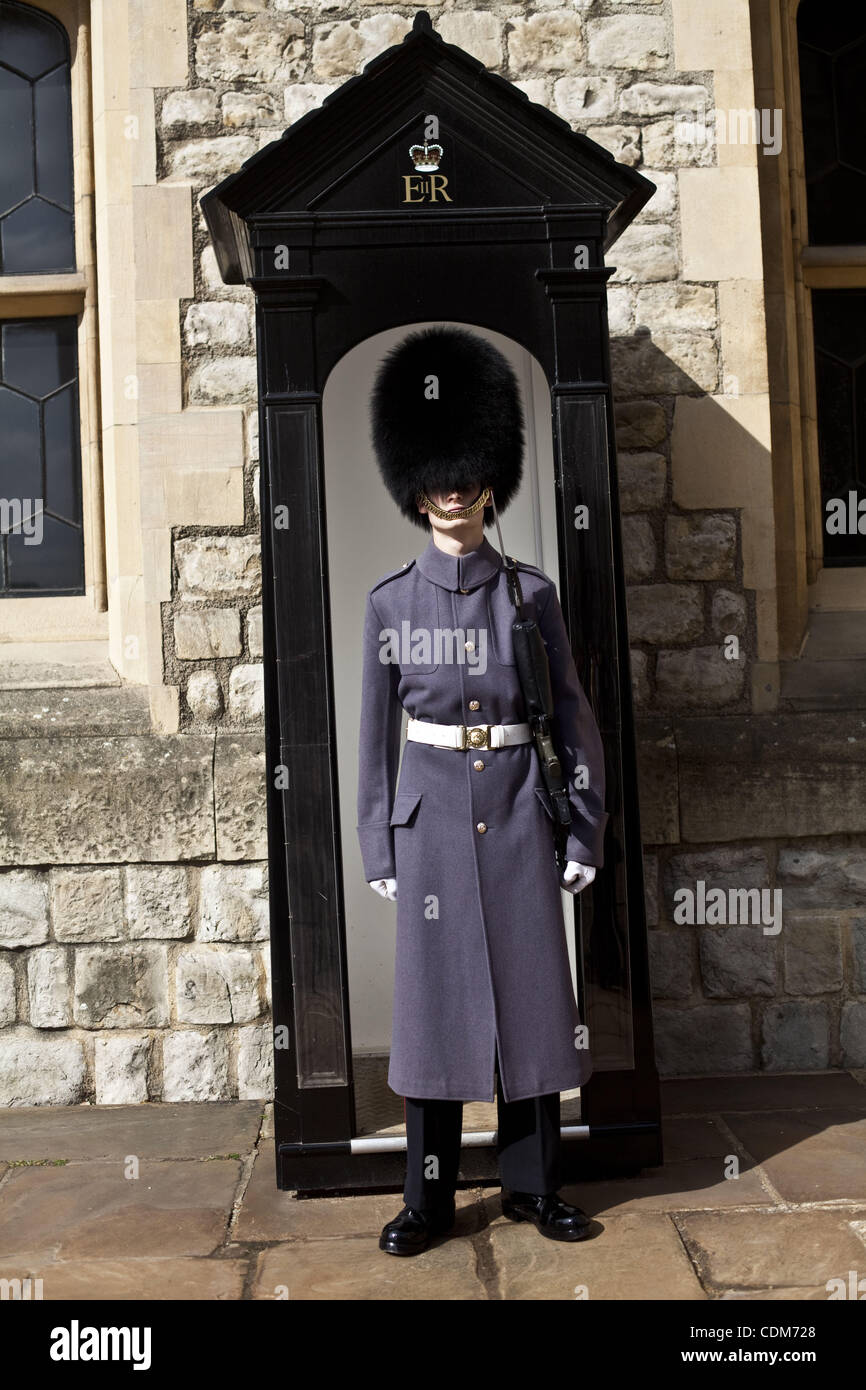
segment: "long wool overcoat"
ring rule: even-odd
[[[592,1073],[591,1047],[584,1047],[569,965],[552,831],[552,810],[533,743],[491,750],[453,750],[406,741],[397,787],[402,708],[417,720],[452,725],[511,724],[526,717],[514,660],[511,628],[514,616],[501,555],[485,538],[479,548],[458,558],[440,550],[431,539],[421,557],[377,581],[366,598],[359,763],[358,832],[366,880],[397,878],[396,960],[389,1087],[400,1096],[493,1101],[495,1048],[498,1052],[501,1093],[507,1102],[582,1085]],[[573,816],[567,847],[567,858],[598,866],[603,863],[605,775],[600,732],[577,675],[555,586],[540,569],[519,563],[526,616],[536,616],[546,645],[556,706],[552,732],[568,784]]]

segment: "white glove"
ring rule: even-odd
[[[575,895],[591,884],[596,876],[596,866],[584,865],[576,861],[568,861],[563,872],[562,885]]]
[[[397,889],[397,883],[395,878],[384,878],[375,880],[369,881],[369,886],[383,897],[391,901],[396,901]]]

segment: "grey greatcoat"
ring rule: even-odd
[[[495,1047],[505,1101],[571,1089],[587,1081],[592,1071],[591,1050],[583,1045],[569,966],[552,832],[552,811],[533,743],[491,750],[439,748],[406,741],[396,794],[402,707],[417,720],[451,725],[512,724],[525,719],[510,629],[514,618],[500,553],[488,541],[461,558],[443,552],[431,541],[418,559],[379,580],[369,592],[366,606],[359,762],[358,831],[366,880],[397,878],[396,961],[389,1085],[399,1096],[493,1101]],[[540,569],[519,563],[526,615],[537,617],[547,649],[556,708],[552,734],[569,787],[573,816],[567,847],[567,858],[599,866],[603,863],[605,775],[600,732],[577,675],[555,586]]]

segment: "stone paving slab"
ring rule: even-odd
[[[755,1165],[750,1164],[740,1159],[740,1176],[736,1179],[725,1177],[725,1165],[721,1156],[668,1164],[663,1167],[644,1169],[638,1177],[571,1184],[560,1189],[565,1200],[582,1208],[591,1216],[618,1214],[628,1211],[684,1211],[700,1209],[722,1209],[750,1205],[766,1205],[772,1200]]]
[[[269,1152],[259,1152],[233,1233],[234,1240],[254,1242],[349,1236],[378,1236],[385,1224],[397,1215],[404,1204],[401,1193],[361,1195],[347,1198],[315,1198],[298,1200],[289,1192],[277,1190]],[[476,1189],[466,1189],[457,1191],[455,1198],[458,1214],[455,1230],[464,1235],[477,1228]]]
[[[710,1157],[723,1157],[731,1151],[731,1140],[714,1117],[692,1117],[678,1118],[664,1117],[662,1125],[664,1164],[691,1159]]]
[[[773,1074],[664,1080],[660,1086],[662,1115],[705,1114],[711,1112],[783,1110],[828,1106],[843,1106],[866,1111],[866,1085],[861,1084],[849,1073],[830,1071],[821,1073]]]
[[[643,1300],[702,1300],[706,1297],[671,1219],[665,1215],[628,1212],[620,1216],[606,1218],[597,1236],[576,1243],[556,1242],[542,1236],[533,1225],[501,1218],[490,1226],[491,1250],[498,1269],[498,1297],[507,1300]]]
[[[396,1257],[379,1250],[376,1238],[355,1238],[338,1241],[320,1240],[277,1245],[260,1254],[252,1296],[256,1300],[272,1299],[285,1289],[289,1300],[414,1301],[486,1300],[488,1292],[476,1272],[476,1252],[470,1240],[438,1237],[424,1253],[410,1257]]]
[[[866,1248],[851,1226],[851,1220],[864,1217],[864,1210],[825,1209],[820,1210],[708,1213],[693,1213],[676,1218],[684,1243],[704,1286],[720,1291],[727,1290],[802,1288],[812,1293],[821,1288],[827,1298],[826,1281],[832,1278],[847,1278],[849,1269],[866,1269]]]
[[[121,1159],[132,1153],[141,1158],[201,1158],[254,1151],[264,1110],[263,1101],[235,1102],[155,1103],[125,1106],[18,1107],[0,1111],[0,1158],[8,1160],[64,1158],[71,1159]]]
[[[866,1116],[859,1111],[833,1107],[813,1112],[774,1112],[770,1114],[728,1115],[724,1118],[749,1152],[763,1167],[770,1180],[785,1200],[800,1203],[831,1200],[866,1201]]]
[[[123,1163],[94,1161],[53,1167],[14,1168],[0,1189],[0,1255],[4,1258],[18,1251],[54,1251],[56,1258],[208,1255],[224,1241],[242,1167],[236,1160],[142,1162],[138,1179],[126,1178]]]
[[[176,1258],[84,1259],[52,1263],[50,1256],[20,1256],[14,1261],[0,1261],[0,1278],[42,1278],[42,1296],[45,1301],[106,1299],[124,1301],[203,1300],[235,1301],[241,1299],[250,1261],[250,1256],[234,1259]]]

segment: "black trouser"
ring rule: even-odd
[[[496,1149],[502,1188],[539,1194],[554,1192],[560,1187],[560,1097],[558,1092],[507,1103],[502,1099],[497,1058],[495,1053],[495,1066],[498,1128]],[[463,1101],[406,1097],[404,1102],[407,1136],[407,1169],[403,1202],[416,1209],[428,1209],[449,1201],[454,1195],[459,1170]]]

